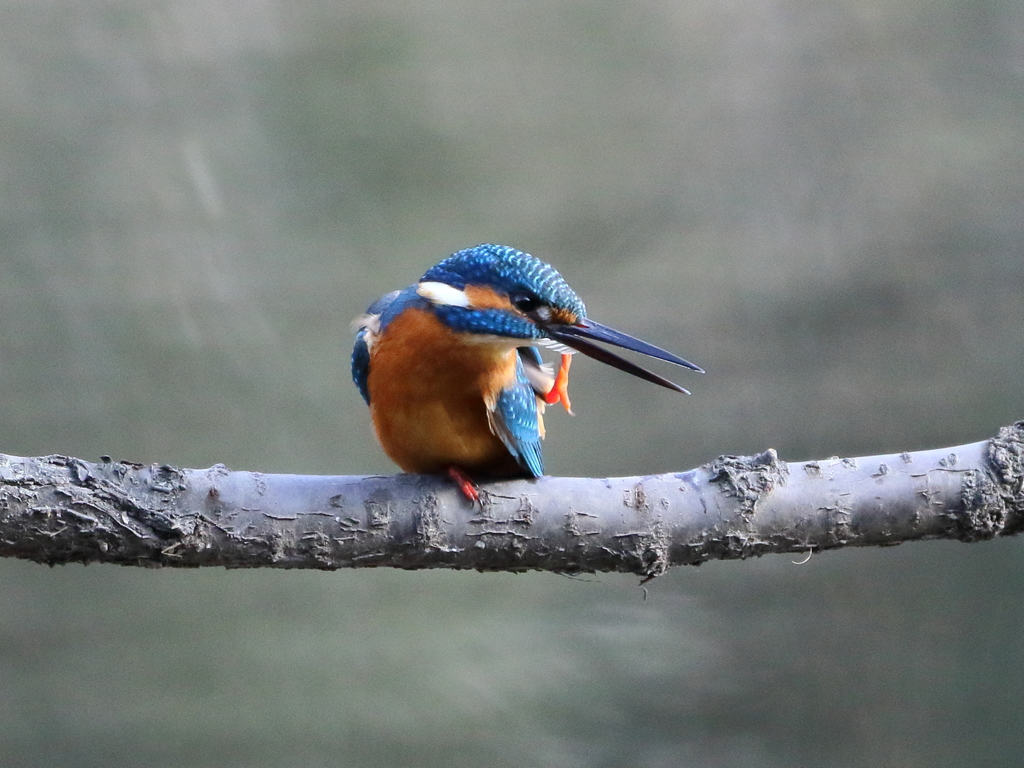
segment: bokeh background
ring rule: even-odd
[[[546,449],[551,474],[624,475],[691,468],[719,454],[775,449],[792,460],[954,445],[986,438],[1024,414],[1024,6],[1017,0],[840,0],[401,2],[302,0],[3,0],[0,12],[0,450],[280,472],[391,473],[348,374],[349,322],[379,294],[408,284],[448,253],[484,241],[509,243],[555,263],[600,320],[671,348],[707,368],[707,376],[679,374],[695,395],[682,399],[588,360],[574,367],[575,418],[553,414]],[[0,562],[0,764],[16,766],[905,766],[1019,765],[1024,739],[1018,716],[1024,705],[1024,550],[1019,540],[975,544],[935,543],[819,555],[799,566],[786,556],[676,570],[650,584],[646,601],[635,577],[386,572],[184,572]]]

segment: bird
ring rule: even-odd
[[[571,414],[567,375],[575,351],[670,390],[690,394],[685,388],[606,349],[600,343],[627,349],[701,373],[704,369],[666,350],[590,319],[584,303],[552,265],[510,246],[483,244],[454,253],[427,270],[415,285],[383,295],[352,323],[356,333],[351,359],[353,382],[369,407],[375,434],[385,453],[406,473],[448,474],[470,502],[481,502],[475,477],[541,477],[545,471],[541,443],[545,433],[544,406],[560,404]],[[543,363],[539,348],[547,348],[560,355],[558,371]]]

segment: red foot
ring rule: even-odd
[[[561,403],[567,412],[572,415],[571,405],[568,394],[568,378],[569,370],[572,358],[572,354],[562,354],[560,366],[554,382],[551,389],[544,398],[545,403],[549,405]]]
[[[482,504],[479,491],[476,486],[466,473],[457,467],[452,466],[448,470],[448,475],[459,487],[461,491],[470,502],[476,504]]]

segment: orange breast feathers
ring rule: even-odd
[[[392,320],[371,343],[368,382],[371,415],[377,436],[385,452],[403,471],[418,473],[442,473],[454,466],[472,473],[503,475],[523,474],[519,465],[488,424],[488,402],[493,406],[498,393],[515,381],[517,358],[514,339],[502,344],[495,339],[455,333],[442,324],[428,309],[410,308]]]

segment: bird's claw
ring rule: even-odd
[[[572,414],[571,405],[568,394],[568,377],[572,354],[561,354],[561,362],[553,384],[549,392],[545,395],[544,402],[548,405],[553,405],[561,402],[567,413]]]
[[[466,498],[473,504],[478,505],[483,509],[483,503],[480,490],[468,475],[464,471],[454,466],[449,468],[447,474],[455,483]]]

